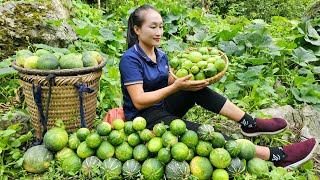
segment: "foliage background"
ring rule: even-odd
[[[231,64],[226,75],[220,82],[209,87],[222,94],[247,112],[254,113],[256,117],[265,117],[258,109],[288,105],[299,108],[307,103],[320,111],[320,64],[319,60],[320,52],[320,37],[318,33],[320,29],[320,21],[318,16],[312,19],[302,19],[304,12],[316,1],[298,0],[261,0],[204,0],[198,1],[168,0],[156,1],[144,0],[102,1],[99,10],[96,1],[89,1],[73,0],[71,8],[71,18],[67,20],[74,27],[79,39],[67,47],[72,52],[80,52],[84,50],[97,50],[102,52],[108,61],[101,78],[98,98],[97,121],[103,119],[107,111],[112,108],[122,106],[122,95],[120,87],[120,77],[118,66],[122,53],[127,49],[125,41],[127,21],[129,14],[138,6],[146,3],[155,6],[164,18],[165,30],[162,47],[171,57],[191,46],[209,46],[218,48],[227,54]],[[28,113],[25,110],[25,103],[17,98],[20,94],[18,76],[9,66],[15,57],[13,56],[0,62],[0,86],[1,120],[11,120],[14,112]],[[204,123],[213,123],[217,129],[232,130],[228,133],[235,133],[238,128],[230,128],[230,122],[223,118],[196,106],[190,110],[186,116],[188,120]],[[15,142],[3,155],[0,162],[10,162],[0,164],[1,168],[0,175],[5,174],[7,169],[21,169],[21,160],[17,161],[22,155],[21,144]],[[289,130],[277,135],[271,136],[263,136],[251,139],[255,143],[261,145],[281,145],[295,141],[297,137]],[[61,168],[51,168],[48,173],[43,176],[46,178],[61,178]],[[14,131],[9,131],[7,137],[18,137],[19,127],[13,127]],[[7,172],[11,175],[27,176],[17,170],[17,172]],[[58,25],[62,22],[57,21],[52,23]],[[28,133],[27,139],[32,139]],[[7,0],[0,0],[1,4]],[[40,46],[32,45],[36,48]]]

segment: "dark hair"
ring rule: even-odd
[[[134,30],[134,26],[141,27],[142,24],[144,20],[142,16],[141,18],[141,12],[146,10],[151,9],[157,12],[158,12],[155,8],[149,5],[143,5],[134,10],[129,17],[128,21],[128,25],[126,41],[128,46],[128,49],[134,45],[137,40],[138,37]]]

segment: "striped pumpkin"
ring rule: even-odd
[[[226,169],[230,177],[236,177],[240,175],[245,172],[245,167],[246,167],[244,162],[237,157],[236,158],[232,158],[230,164]]]

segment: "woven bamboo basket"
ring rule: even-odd
[[[225,74],[227,70],[229,65],[229,61],[227,56],[222,51],[218,50],[218,55],[222,57],[222,58],[225,62],[226,65],[224,69],[214,76],[209,78],[205,79],[209,84],[212,84],[218,82]],[[173,69],[170,69],[170,73],[175,79],[179,78],[173,73]],[[186,51],[186,53],[188,53],[197,49],[192,47],[193,48],[188,48]],[[209,52],[214,48],[212,48],[208,47],[210,48],[208,48]]]
[[[73,85],[79,82],[79,84],[83,83],[86,87],[95,89],[92,93],[87,93],[83,92],[83,101],[84,117],[87,127],[91,129],[95,116],[97,101],[97,95],[99,84],[99,80],[102,73],[102,69],[106,63],[106,59],[98,65],[93,67],[78,68],[72,69],[45,70],[27,69],[16,66],[15,62],[12,63],[12,67],[18,71],[23,91],[31,118],[31,122],[35,130],[37,138],[41,138],[43,129],[42,125],[40,121],[40,116],[38,108],[35,102],[32,88],[33,84],[36,86],[41,85],[42,89],[41,98],[44,114],[46,111],[46,104],[48,99],[49,89],[49,84],[46,78],[47,75],[52,74],[56,75],[54,83],[51,87],[51,95],[48,114],[47,125],[47,129],[52,128],[57,120],[63,120],[65,127],[68,132],[74,132],[79,128],[81,123],[80,118],[80,111],[79,90]]]

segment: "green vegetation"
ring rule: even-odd
[[[75,0],[72,6],[71,18],[67,21],[74,27],[79,39],[66,47],[61,47],[62,52],[57,53],[55,47],[48,47],[38,42],[30,42],[29,50],[34,53],[38,49],[46,49],[50,51],[59,59],[65,54],[72,53],[77,53],[88,56],[82,52],[100,52],[107,61],[107,65],[103,68],[98,95],[97,122],[104,118],[107,111],[113,108],[122,106],[122,95],[120,87],[120,77],[118,66],[122,53],[127,49],[125,42],[127,19],[134,8],[146,2],[156,7],[163,16],[165,31],[161,47],[168,53],[172,66],[178,67],[180,61],[175,59],[177,54],[182,54],[188,47],[199,47],[199,52],[206,55],[206,50],[200,47],[212,47],[225,53],[230,62],[226,75],[218,82],[209,87],[222,94],[247,112],[256,112],[260,109],[280,105],[290,105],[298,109],[304,104],[308,104],[320,111],[320,67],[319,58],[320,37],[318,32],[320,25],[319,18],[301,20],[302,15],[314,1],[299,0],[295,1],[291,0],[287,1],[282,0],[272,1],[278,5],[274,6],[268,1],[249,0],[203,1],[208,3],[201,4],[196,1],[187,1],[183,3],[179,1],[167,0],[155,2],[146,0],[134,1],[111,1],[106,4],[102,2],[101,9],[97,9],[97,4],[88,4]],[[61,166],[67,166],[67,162],[51,161],[50,165],[45,173],[40,175],[31,175],[22,169],[23,156],[32,139],[32,131],[26,132],[21,132],[21,125],[14,125],[0,133],[0,176],[7,178],[21,178],[40,177],[44,179],[65,179],[65,174],[74,175],[75,170],[71,169],[64,172]],[[18,53],[0,62],[0,107],[1,120],[11,121],[13,112],[25,111],[25,103],[21,97],[20,86],[17,72],[9,67],[12,61],[20,58]],[[117,166],[106,172],[107,177],[119,176],[121,172],[121,163],[111,158],[115,153],[113,146],[122,144],[126,139],[126,133],[109,129],[101,129],[97,132],[102,136],[110,135],[110,143],[100,143],[108,149],[96,148],[98,158],[116,162]],[[216,129],[222,129],[227,123],[224,118],[207,111],[196,106],[189,111],[185,117],[190,120],[203,123],[214,124]],[[283,145],[293,141],[295,137],[292,131],[287,130],[277,135],[261,136],[251,139],[255,144],[264,145]],[[84,158],[93,155],[95,150],[88,147],[84,141],[87,135],[87,131],[69,137],[68,145],[80,156]],[[191,173],[200,176],[212,177],[202,172],[211,172],[212,167],[209,158],[199,157],[193,149],[189,149],[188,153],[193,152],[195,157],[191,156]],[[313,177],[315,166],[306,170],[298,170],[288,173],[279,168],[270,169],[268,179],[306,177]],[[203,79],[216,73],[217,67],[209,65],[213,60],[208,57],[203,57],[207,62],[205,71],[203,62],[197,64],[196,68],[190,67],[190,71],[197,73],[202,70],[203,74],[198,78]],[[177,133],[172,133],[161,128],[155,135],[162,137],[162,145],[171,147],[178,142],[178,137],[173,134],[181,134],[179,127]],[[227,170],[230,176],[241,175],[250,179],[250,175],[244,173],[245,164],[238,159],[232,159]],[[133,136],[131,131],[127,142],[133,146],[141,145],[151,138],[151,131],[135,132]],[[149,155],[147,146],[143,145],[143,149],[132,149],[132,157],[143,155],[139,158],[140,163],[150,156],[156,157],[155,153]],[[213,136],[214,128],[204,127],[199,134],[199,142],[203,140],[210,141]],[[161,162],[169,163],[171,159],[171,152],[162,147],[157,154]],[[239,143],[241,157],[252,157],[253,150],[247,148],[243,151]],[[141,120],[136,124],[132,125],[134,129],[140,131],[145,128],[145,122]],[[154,172],[153,168],[144,166],[142,171],[147,177]],[[227,148],[230,154],[238,154],[237,144]],[[148,162],[156,169],[160,167],[159,161],[153,160]],[[96,65],[95,61],[86,57],[85,64],[90,65]],[[92,177],[101,173],[97,168],[93,168]],[[77,164],[76,171],[80,168],[78,158],[71,158]],[[25,61],[31,54],[25,53],[20,60]],[[26,18],[21,21],[29,24],[34,21]],[[120,159],[127,159],[118,148],[118,156],[124,156]],[[35,14],[34,20],[41,21],[39,14]],[[137,173],[128,167],[126,171]],[[197,138],[194,134],[186,139]],[[257,113],[257,116],[263,117],[266,115]],[[163,168],[158,175],[164,175]],[[185,145],[195,147],[194,143]],[[183,66],[189,67],[190,63]],[[0,4],[6,2],[0,0]],[[200,169],[196,169],[200,163]],[[76,176],[82,177],[81,173]]]

